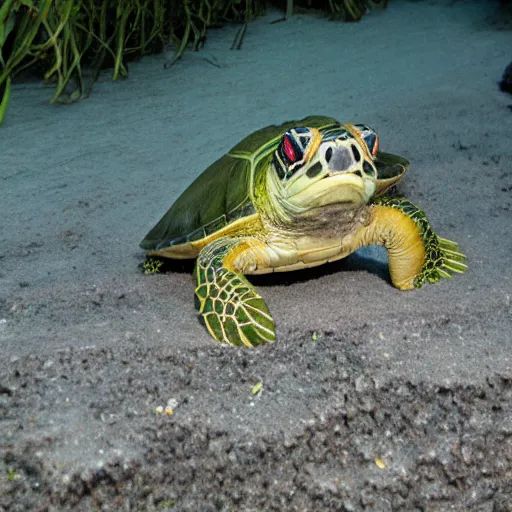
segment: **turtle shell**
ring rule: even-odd
[[[140,245],[151,254],[173,257],[193,257],[197,250],[188,251],[187,246],[218,232],[236,221],[242,221],[257,213],[253,198],[254,182],[258,172],[264,171],[273,152],[279,144],[283,133],[297,126],[305,126],[322,130],[341,125],[335,120],[329,117],[319,116],[311,116],[299,121],[292,121],[279,125],[272,125],[254,132],[236,145],[225,155],[208,167],[181,195],[162,218],[146,236]]]
[[[217,233],[223,235],[233,223],[242,224],[258,213],[255,205],[253,192],[255,180],[259,172],[264,172],[267,167],[273,151],[277,148],[283,134],[294,127],[301,126],[319,129],[324,134],[338,130],[342,125],[333,118],[322,116],[311,116],[298,121],[290,121],[280,125],[272,125],[254,132],[236,145],[225,155],[208,167],[181,195],[162,218],[146,236],[140,245],[151,254],[176,258],[191,258],[196,257],[201,243],[195,244]],[[376,196],[381,195],[402,177],[408,165],[408,161],[398,156],[378,151],[374,157],[378,173]]]

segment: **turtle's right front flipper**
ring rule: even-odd
[[[439,237],[432,228],[423,211],[409,201],[400,197],[382,196],[376,198],[372,203],[372,220],[368,226],[360,232],[359,244],[364,245],[383,245],[387,248],[390,273],[393,284],[400,289],[420,288],[425,282],[435,283],[442,278],[449,278],[454,273],[462,273],[467,269],[466,258],[460,251],[457,243]]]
[[[219,342],[250,347],[275,341],[275,328],[273,320],[263,299],[243,274],[243,266],[250,267],[254,262],[254,252],[251,248],[252,239],[231,239],[223,238],[210,243],[201,252],[197,260],[195,271],[197,286],[195,293],[199,301],[199,310],[211,335]]]

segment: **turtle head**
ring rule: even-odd
[[[377,151],[378,139],[375,133],[366,127],[366,132],[354,125],[342,125],[338,130],[322,134],[317,129],[300,127],[291,129],[284,134],[273,156],[273,168],[281,184],[283,198],[295,208],[303,211],[334,204],[346,206],[347,209],[356,207],[365,203],[372,197],[376,189],[377,172],[373,160],[373,150]]]

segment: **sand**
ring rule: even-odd
[[[512,317],[511,313],[512,131],[511,97],[496,86],[511,58],[512,32],[495,23],[497,5],[485,2],[395,2],[353,24],[331,23],[319,15],[297,15],[283,23],[269,24],[281,15],[275,11],[249,25],[242,51],[230,51],[237,26],[211,31],[202,52],[188,52],[173,68],[164,70],[165,54],[132,63],[128,80],[112,83],[106,70],[89,98],[71,106],[49,105],[52,90],[34,82],[15,84],[10,107],[0,131],[0,443],[0,510],[160,510],[173,505],[173,510],[370,510],[375,511],[512,510]],[[409,293],[391,287],[383,251],[365,250],[343,261],[312,270],[253,279],[277,321],[277,343],[250,351],[216,345],[196,317],[190,265],[165,275],[143,276],[139,267],[145,256],[137,244],[184,189],[208,165],[254,129],[314,114],[330,115],[344,122],[366,122],[380,134],[382,149],[407,156],[412,166],[400,190],[425,210],[439,235],[457,241],[469,260],[466,274]],[[175,414],[158,416],[154,409],[176,399]],[[250,388],[263,381],[263,392],[253,396]]]

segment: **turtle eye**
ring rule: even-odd
[[[300,149],[297,145],[294,140],[289,134],[284,134],[282,141],[282,148],[288,164],[294,163],[301,159],[302,153]]]
[[[297,127],[286,132],[282,137],[278,147],[275,152],[273,160],[276,171],[280,179],[289,179],[301,166],[307,147],[311,141],[312,133],[308,128],[301,127]]]
[[[361,132],[362,137],[364,140],[369,150],[373,157],[375,157],[377,153],[379,146],[379,140],[377,135],[375,131],[369,127],[363,124],[359,124],[354,126]]]

